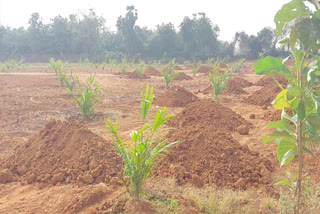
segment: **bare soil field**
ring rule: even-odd
[[[180,79],[173,81],[171,89],[166,88],[163,78],[158,71],[150,68],[145,77],[140,81],[130,69],[129,75],[120,75],[118,71],[105,71],[78,66],[74,70],[83,81],[92,73],[96,74],[96,80],[102,87],[102,93],[93,120],[82,121],[77,107],[58,80],[54,72],[45,65],[36,65],[0,74],[0,213],[191,213],[215,213],[204,209],[201,203],[212,196],[226,207],[222,213],[280,213],[278,202],[281,187],[272,185],[284,177],[287,170],[293,170],[295,166],[280,168],[277,160],[276,145],[262,145],[263,138],[271,134],[272,130],[265,128],[269,122],[280,119],[280,112],[274,109],[270,104],[279,91],[271,79],[254,74],[253,62],[246,62],[239,72],[230,80],[229,89],[221,97],[219,103],[212,100],[212,91],[206,69],[193,77],[192,71],[179,66]],[[118,121],[120,134],[129,140],[129,133],[141,127],[140,114],[141,94],[148,83],[154,87],[155,99],[152,111],[156,111],[157,106],[167,106],[167,112],[176,114],[165,127],[161,134],[171,141],[182,141],[171,149],[169,153],[158,159],[145,189],[145,200],[151,201],[152,208],[147,204],[138,206],[128,198],[125,187],[120,183],[122,175],[122,160],[112,145],[113,137],[105,126],[106,118]],[[305,157],[305,171],[313,184],[320,184],[320,153],[316,152],[314,157]],[[237,202],[236,207],[229,199]],[[280,84],[286,83],[281,79]],[[320,212],[317,208],[314,213]]]

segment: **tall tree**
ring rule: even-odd
[[[134,29],[135,24],[138,18],[138,14],[137,11],[134,6],[128,6],[126,15],[123,18],[122,16],[118,17],[117,24],[116,24],[119,35],[121,37],[122,43],[122,48],[124,52],[130,56],[134,56],[133,55],[138,53],[142,48],[142,44],[140,40],[138,38]]]

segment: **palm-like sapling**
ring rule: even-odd
[[[117,121],[114,125],[108,118],[106,125],[110,132],[114,135],[116,139],[113,143],[116,149],[123,158],[124,160],[124,178],[129,181],[124,183],[130,185],[128,189],[133,196],[135,200],[140,200],[143,189],[143,185],[150,174],[154,161],[161,153],[166,152],[168,147],[175,145],[179,142],[168,143],[166,139],[162,138],[156,138],[155,134],[173,115],[166,115],[166,110],[165,106],[162,110],[158,109],[155,118],[151,121],[147,119],[147,117],[153,101],[153,87],[149,91],[149,87],[147,84],[146,92],[142,94],[141,111],[141,117],[143,124],[142,128],[138,131],[132,131],[130,135],[132,142],[124,142],[118,133]]]

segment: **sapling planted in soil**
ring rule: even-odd
[[[79,87],[80,93],[81,94],[76,94],[76,93],[67,88],[67,91],[74,100],[79,107],[80,111],[81,114],[84,119],[87,119],[91,117],[94,112],[95,108],[95,105],[99,102],[99,98],[98,98],[100,91],[101,86],[99,84],[95,83],[95,75],[90,75],[85,84],[80,83],[80,81],[77,82]]]
[[[139,64],[135,71],[136,71],[137,75],[138,75],[139,79],[142,79],[144,75],[144,73],[145,69],[144,71],[145,63],[144,62],[140,60]]]
[[[150,174],[155,159],[162,154],[160,153],[167,152],[167,148],[179,143],[177,142],[168,143],[167,140],[162,137],[159,138],[155,137],[155,133],[173,116],[172,114],[166,115],[166,108],[160,109],[157,110],[154,120],[148,120],[147,117],[153,101],[153,88],[149,89],[149,85],[147,85],[146,92],[142,93],[141,112],[141,117],[143,124],[142,128],[138,131],[132,131],[130,135],[131,139],[131,142],[124,142],[118,133],[118,129],[117,122],[113,125],[110,119],[107,120],[106,125],[109,130],[115,137],[116,141],[112,141],[115,147],[124,160],[124,179],[129,180],[123,184],[129,185],[129,193],[133,196],[135,200],[140,200],[143,189],[143,185]]]
[[[262,140],[265,144],[273,140],[277,145],[277,152],[278,160],[281,166],[288,164],[295,158],[298,157],[298,171],[294,187],[294,192],[296,199],[294,213],[300,213],[302,208],[302,195],[303,163],[305,153],[313,155],[312,149],[315,144],[319,144],[320,140],[320,96],[319,85],[320,67],[319,52],[320,46],[319,42],[320,34],[320,5],[318,1],[292,0],[281,8],[275,16],[276,30],[277,36],[281,36],[284,31],[287,36],[280,42],[284,45],[289,45],[292,51],[291,57],[295,60],[295,66],[293,69],[286,67],[285,62],[277,58],[268,56],[255,63],[255,70],[257,74],[266,75],[282,74],[287,80],[288,84],[285,89],[279,84],[281,91],[273,102],[273,107],[282,111],[281,120],[275,122],[271,122],[267,127],[275,129],[272,135]],[[290,184],[289,180],[282,180],[277,184]]]
[[[220,72],[219,65],[220,64],[216,64],[213,69],[212,72],[209,73],[209,79],[213,88],[213,90],[215,97],[216,100],[219,101],[219,96],[227,89],[228,85],[228,81],[232,74],[229,72]]]

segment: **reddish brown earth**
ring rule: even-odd
[[[227,90],[223,93],[228,94],[240,95],[244,95],[248,94],[243,88],[249,87],[253,85],[252,83],[239,77],[233,77],[235,78],[231,78],[228,83],[228,87]],[[212,86],[210,86],[208,87],[201,92],[205,94],[209,94],[213,93],[213,91]]]
[[[263,76],[259,81],[257,81],[255,85],[259,86],[263,86],[266,87],[264,86],[270,87],[276,85],[276,84],[273,79],[270,75],[265,75],[267,76]],[[281,75],[274,75],[275,80],[277,80],[281,85],[285,87],[287,84],[287,82],[285,78]]]
[[[270,183],[270,176],[273,169],[271,162],[266,158],[257,153],[252,151],[246,146],[242,146],[235,140],[231,137],[231,132],[236,130],[239,126],[244,125],[249,126],[250,124],[238,114],[218,103],[208,100],[204,100],[187,105],[181,113],[168,123],[175,128],[171,134],[167,137],[171,141],[182,141],[171,150],[170,154],[165,157],[161,160],[160,165],[155,174],[159,176],[174,176],[179,184],[192,183],[200,188],[205,184],[212,184],[237,189],[245,189],[249,187],[257,187],[260,185],[266,185]]]
[[[192,93],[179,86],[175,86],[177,85],[173,86],[169,89],[166,92],[155,99],[154,102],[155,105],[171,107],[183,107],[190,103],[194,102],[200,99]]]
[[[82,67],[75,67],[74,71],[83,82],[92,73],[96,74],[96,79],[103,88],[94,119],[84,124],[70,121],[74,119],[80,120],[78,108],[60,84],[54,72],[48,69],[46,64],[34,64],[22,69],[0,73],[0,183],[0,199],[0,213],[115,213],[124,212],[126,191],[117,178],[122,169],[117,169],[117,175],[111,176],[106,170],[116,167],[106,156],[115,155],[111,142],[113,138],[104,125],[106,117],[118,122],[119,133],[126,142],[130,139],[129,133],[133,130],[137,130],[142,126],[140,116],[141,94],[148,83],[153,86],[157,98],[166,93],[163,78],[156,76],[148,79],[136,80],[117,75],[118,68],[110,72],[109,67],[105,70]],[[245,100],[265,86],[241,86],[249,95],[221,94],[220,104],[211,102],[212,94],[197,93],[202,105],[194,103],[187,105],[186,109],[179,107],[168,107],[167,112],[177,114],[161,132],[171,140],[183,141],[175,147],[170,149],[171,153],[164,157],[165,161],[155,172],[158,177],[150,176],[150,183],[162,184],[164,177],[174,178],[179,184],[190,183],[203,188],[208,184],[236,189],[249,189],[262,196],[270,190],[280,188],[271,184],[284,177],[286,169],[279,167],[276,152],[276,146],[273,142],[265,146],[261,143],[264,137],[270,135],[273,130],[266,128],[267,124],[278,117],[279,113],[269,105],[258,106]],[[90,165],[92,159],[101,160],[105,170],[100,172],[103,177],[112,176],[99,184],[84,185],[79,176],[93,172]],[[175,84],[192,92],[202,91],[210,84],[207,74],[194,76],[193,80],[176,81]],[[319,151],[315,150],[315,157],[305,157],[305,169],[312,182],[319,182]],[[255,84],[268,77],[257,76],[253,69],[253,61],[247,61],[236,75],[240,78]],[[164,191],[162,197],[175,199],[180,203],[178,213],[199,212],[190,206],[185,208],[182,201]],[[46,175],[31,175],[36,169],[53,176],[56,171],[63,180],[55,185],[51,185],[52,179],[45,179]],[[62,156],[64,150],[72,152],[80,157],[70,156],[70,162]],[[16,173],[20,165],[31,165],[21,176]],[[51,128],[45,126],[52,120],[66,121],[64,126],[59,122]],[[250,128],[247,135],[240,135],[239,126],[246,126]],[[192,69],[179,71],[192,77]],[[65,174],[65,166],[74,166],[75,170],[71,170]],[[88,160],[88,164],[81,164],[80,156],[87,151],[81,159]],[[96,142],[105,142],[105,148],[100,149]],[[263,99],[267,93],[261,94],[254,99]],[[39,145],[46,145],[46,141],[50,142],[47,150]],[[266,87],[272,88],[274,83],[269,81]],[[151,114],[155,112],[157,106],[152,106]],[[75,127],[83,131],[86,135],[77,132]],[[1,160],[7,160],[11,157],[13,164]],[[51,144],[56,137],[56,146]],[[27,176],[32,183],[27,185]],[[271,94],[272,98],[268,102],[273,100],[276,94]],[[87,136],[92,137],[95,141],[88,140]],[[56,136],[54,130],[62,133]],[[95,177],[93,183],[99,183]],[[56,162],[46,163],[52,161],[53,156]],[[92,179],[86,176],[87,182]],[[71,141],[64,141],[70,137]],[[129,73],[135,69],[129,69]],[[23,166],[20,172],[24,172]]]
[[[51,121],[40,132],[29,139],[27,143],[21,145],[16,148],[13,155],[4,161],[2,167],[9,169],[14,176],[16,180],[21,181],[26,184],[37,183],[43,183],[47,185],[55,185],[58,183],[64,184],[71,183],[80,183],[89,184],[105,182],[106,183],[116,182],[121,178],[122,161],[112,144],[91,131],[80,122],[74,121]]]
[[[251,104],[262,106],[269,105],[271,105],[272,101],[276,98],[277,94],[282,90],[276,85],[272,85],[274,86],[266,86],[256,91],[246,99],[246,103],[247,102]]]
[[[138,74],[135,72],[128,72],[127,74],[127,78],[131,79],[146,79],[151,78],[144,73],[142,77],[143,78],[140,78]]]
[[[249,87],[253,85],[253,83],[240,77],[232,77],[229,81],[229,83],[228,81],[229,86],[235,84],[241,87],[242,88],[244,88]]]
[[[212,68],[208,66],[203,65],[201,66],[200,67],[198,72],[201,73],[208,73],[212,71]]]
[[[178,75],[174,80],[175,81],[190,80],[194,79],[190,76],[182,72],[179,72]]]
[[[144,74],[148,76],[161,76],[161,75],[160,71],[151,66],[147,66],[145,70],[145,73]]]
[[[250,126],[250,123],[239,115],[230,109],[214,101],[210,100],[201,100],[199,101],[188,104],[182,112],[168,122],[169,125],[178,129],[184,130],[184,127],[193,127],[195,131],[200,130],[207,128],[213,132],[217,130],[234,131],[241,125],[246,125]]]
[[[182,70],[184,69],[179,66],[179,65],[175,65],[174,68],[174,70]]]

